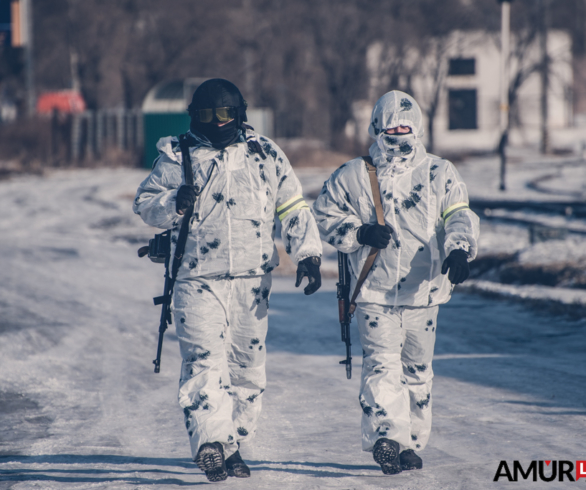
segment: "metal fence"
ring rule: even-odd
[[[108,109],[110,110],[87,111],[77,114],[64,114],[55,112],[51,117],[51,157],[55,161],[79,162],[85,160],[102,160],[114,150],[126,151],[135,153],[140,157],[144,147],[144,135],[142,111],[136,109],[132,110],[120,109]]]

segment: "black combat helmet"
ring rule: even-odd
[[[247,121],[246,110],[247,104],[238,88],[232,83],[224,79],[210,79],[201,84],[194,92],[191,103],[188,107],[188,112],[191,118],[191,130],[199,133],[206,137],[215,148],[222,149],[234,143],[238,138],[238,132],[243,122]]]

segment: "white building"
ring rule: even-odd
[[[355,121],[348,125],[347,134],[366,142],[370,112],[374,103],[383,93],[394,88],[389,86],[390,71],[394,69],[401,74],[401,86],[411,86],[412,93],[424,111],[426,134],[429,120],[428,114],[434,100],[434,93],[438,93],[434,123],[434,153],[495,150],[500,136],[499,123],[500,37],[494,33],[457,31],[448,38],[434,41],[423,54],[411,48],[398,64],[393,53],[385,52],[382,44],[376,43],[369,48],[367,62],[371,83],[369,101],[360,101],[355,104]],[[586,136],[586,129],[573,127],[572,98],[572,63],[570,35],[562,31],[549,31],[547,42],[550,61],[548,100],[548,124],[551,148],[575,148]],[[541,76],[535,69],[541,58],[538,40],[521,50],[522,40],[511,39],[511,81],[520,73],[528,74],[518,90],[516,111],[512,112],[510,144],[516,146],[536,145],[540,142],[541,114]]]

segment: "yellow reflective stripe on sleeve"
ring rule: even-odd
[[[442,213],[442,217],[444,221],[444,225],[456,212],[466,209],[470,209],[468,203],[462,202],[461,203],[457,203],[453,205],[448,208]]]
[[[303,200],[303,196],[300,194],[293,197],[286,202],[284,203],[276,209],[277,214],[281,213],[283,211],[289,206],[295,203],[300,200]]]
[[[309,209],[309,206],[304,202],[306,201],[302,200],[301,201],[282,211],[278,216],[281,222],[290,212],[300,209]]]

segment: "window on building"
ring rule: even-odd
[[[449,69],[448,73],[450,76],[471,75],[475,74],[475,58],[455,58],[449,60]]]
[[[449,92],[449,130],[466,129],[477,129],[477,93],[476,89],[460,89],[456,90],[452,89]]]

